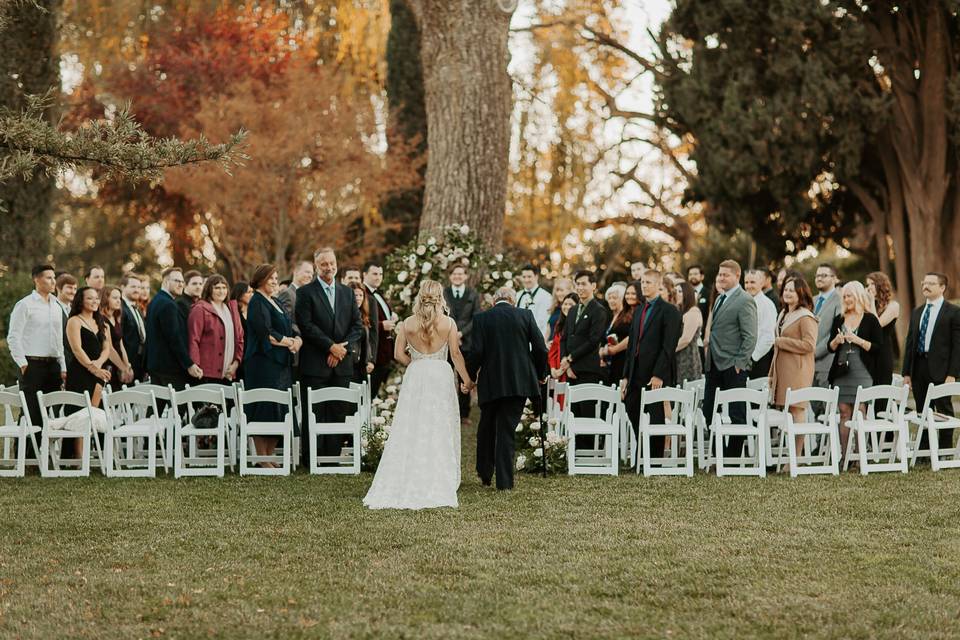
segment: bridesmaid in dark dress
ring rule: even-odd
[[[68,365],[65,389],[80,393],[89,392],[93,406],[100,407],[103,385],[110,381],[110,373],[104,366],[109,357],[111,349],[108,333],[103,319],[98,312],[99,306],[99,294],[91,287],[82,287],[77,293],[73,301],[66,329],[68,344],[74,357]]]
[[[133,380],[133,371],[123,344],[122,309],[122,295],[120,289],[112,286],[105,286],[101,293],[101,303],[99,313],[103,318],[110,337],[112,350],[109,357],[111,365],[111,378],[110,382],[112,389],[117,390]]]
[[[896,322],[900,314],[900,307],[895,298],[890,279],[883,272],[874,272],[866,275],[866,290],[875,303],[877,317],[882,328],[884,339],[882,347],[877,356],[878,368],[878,377],[875,384],[890,384],[892,380],[894,365],[898,349],[898,343],[896,333]]]
[[[257,267],[250,284],[254,291],[247,309],[244,367],[244,385],[247,390],[262,388],[289,390],[292,385],[292,356],[301,348],[302,340],[293,334],[292,323],[274,297],[279,287],[277,271],[273,265],[265,264]],[[247,419],[251,421],[283,421],[286,412],[278,405],[271,403],[254,403],[247,408]],[[277,437],[253,437],[258,456],[273,455],[278,442]],[[261,463],[265,466],[276,467],[271,463]]]
[[[236,304],[240,317],[240,322],[244,335],[246,335],[247,329],[247,313],[249,302],[253,294],[253,290],[247,282],[241,281],[237,281],[233,286],[230,293],[230,298],[231,304]],[[236,374],[235,379],[240,380],[244,379],[244,368],[242,359]]]

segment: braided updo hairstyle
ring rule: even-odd
[[[414,304],[413,311],[419,322],[419,335],[428,342],[431,334],[437,327],[439,319],[449,311],[443,295],[443,286],[435,280],[426,279],[422,282]]]

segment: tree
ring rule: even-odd
[[[511,82],[507,73],[509,25],[514,6],[507,0],[483,0],[475,2],[452,2],[448,0],[409,0],[420,30],[421,40],[420,56],[423,70],[428,132],[429,161],[427,165],[423,213],[420,226],[421,239],[437,233],[449,225],[465,223],[477,230],[488,248],[497,248],[501,245],[504,221],[510,135]]]
[[[758,240],[784,252],[832,238],[850,248],[858,236],[870,238],[879,264],[886,268],[893,257],[901,305],[910,306],[916,301],[916,285],[927,270],[960,273],[960,255],[954,250],[960,240],[960,164],[957,160],[960,83],[960,25],[956,3],[939,0],[901,2],[861,0],[748,2],[723,0],[708,3],[680,0],[661,35],[661,92],[658,116],[670,130],[695,142],[693,154],[698,170],[690,196],[709,202],[713,218],[726,228],[746,227]]]

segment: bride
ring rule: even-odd
[[[469,388],[473,388],[460,349],[456,323],[448,316],[441,283],[424,279],[414,304],[414,314],[398,326],[395,353],[396,361],[408,366],[405,372],[389,437],[371,487],[362,503],[372,509],[417,509],[458,505],[457,493],[461,477],[460,442],[460,418],[455,379],[448,361],[448,353],[460,377]]]

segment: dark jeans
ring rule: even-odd
[[[495,470],[497,489],[513,489],[514,483],[515,429],[521,418],[526,399],[522,397],[505,397],[481,404],[481,416],[477,431],[477,472],[484,484],[489,484]]]
[[[911,379],[917,412],[921,412],[925,404],[929,383],[942,384],[945,380],[932,380],[929,370],[929,362],[926,355],[915,354],[913,371]],[[951,416],[955,415],[951,398],[947,397],[932,401],[931,405],[934,411]],[[938,430],[938,446],[941,450],[953,447],[953,429]],[[920,449],[929,449],[928,433],[925,428],[921,433]]]
[[[714,366],[705,374],[705,389],[703,401],[703,412],[708,426],[712,424],[714,409],[714,402],[717,391],[745,387],[747,380],[747,370],[742,370],[738,373],[734,367],[718,371]],[[745,440],[745,436],[730,436],[724,446],[723,453],[724,457],[740,457]],[[746,420],[746,408],[745,403],[735,403],[730,405],[729,414],[731,421],[735,424],[744,424]]]
[[[752,362],[752,365],[749,374],[749,380],[757,379],[767,377],[769,376],[773,354],[773,347],[767,353],[758,360]]]
[[[639,428],[641,408],[641,397],[642,389],[637,387],[630,387],[624,401],[627,414],[631,421],[634,433],[639,444]],[[663,403],[658,402],[648,406],[648,413],[650,414],[651,424],[665,424],[665,413]],[[666,440],[666,436],[652,436],[650,440],[650,457],[655,458],[663,457]],[[637,465],[643,464],[638,456]]]
[[[32,425],[37,426],[42,426],[42,418],[37,395],[38,390],[47,393],[58,391],[62,388],[62,381],[60,365],[56,359],[36,359],[28,357],[28,364],[25,372],[19,375],[20,388],[23,393]]]
[[[343,422],[351,410],[351,404],[343,402],[325,402],[312,407],[307,402],[307,394],[309,389],[318,389],[334,387],[349,388],[351,380],[351,375],[338,375],[331,372],[325,376],[313,376],[301,373],[301,389],[304,424],[301,429],[301,460],[304,465],[309,465],[308,411],[312,411],[318,422]],[[347,438],[345,435],[321,435],[317,437],[318,442],[317,455],[322,456],[338,456]],[[351,443],[358,448],[360,443]]]

